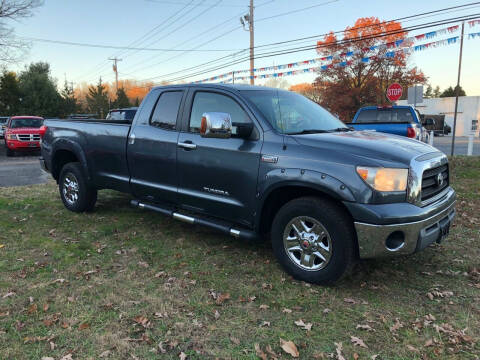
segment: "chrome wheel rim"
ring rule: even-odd
[[[310,271],[316,271],[322,269],[327,266],[331,258],[332,250],[332,241],[328,232],[321,222],[315,219],[307,216],[300,216],[292,219],[285,228],[283,235],[283,241],[285,250],[291,261],[297,266],[303,270]]]
[[[68,204],[73,205],[78,201],[79,195],[79,188],[78,181],[74,174],[70,173],[68,173],[65,177],[63,184],[63,195],[65,199]]]

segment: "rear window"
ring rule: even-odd
[[[407,122],[409,123],[414,122],[410,109],[406,108],[388,109],[371,109],[361,110],[356,120],[356,123],[400,123]]]
[[[12,119],[10,123],[10,128],[40,128],[43,124],[43,119],[35,118],[19,118],[15,119]]]
[[[132,121],[135,115],[136,111],[137,110],[132,109],[130,110],[118,110],[110,111],[105,120],[122,121]]]
[[[8,117],[0,117],[0,124],[6,124],[7,120],[8,120]]]

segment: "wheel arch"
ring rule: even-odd
[[[51,171],[52,175],[57,182],[59,181],[60,172],[65,164],[72,162],[79,162],[83,168],[84,172],[87,176],[87,181],[91,182],[91,177],[87,162],[86,157],[81,147],[76,143],[66,140],[62,140],[54,144],[54,149],[52,159],[52,167]]]

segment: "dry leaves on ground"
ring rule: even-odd
[[[354,346],[359,346],[364,348],[368,348],[367,346],[362,339],[359,338],[354,336],[351,336],[351,342],[352,342]]]
[[[280,338],[280,345],[283,351],[284,351],[290,355],[295,358],[299,357],[299,353],[297,348],[295,344],[291,341],[286,341]]]

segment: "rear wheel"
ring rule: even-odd
[[[73,163],[68,163],[61,169],[59,180],[59,187],[60,195],[65,206],[69,210],[75,212],[81,212],[94,210],[93,209],[97,199],[97,190],[88,184],[81,165],[77,162]]]
[[[295,278],[303,281],[320,284],[332,284],[342,276],[353,263],[354,259],[354,237],[353,224],[343,209],[333,202],[328,200],[312,197],[305,197],[290,201],[279,210],[272,224],[272,242],[274,252],[278,260],[285,270]]]

